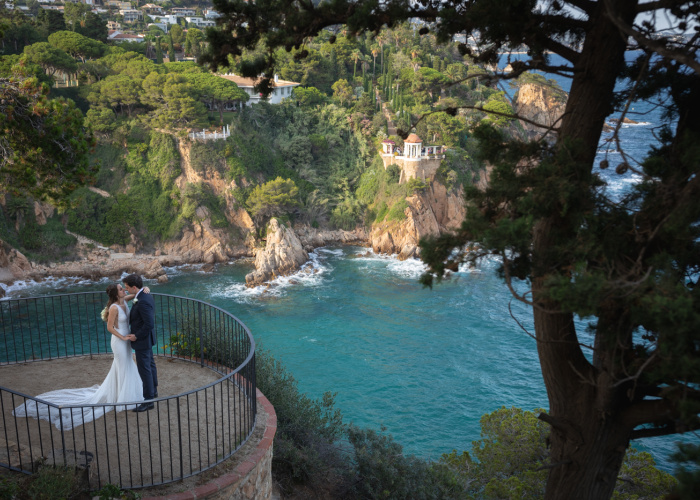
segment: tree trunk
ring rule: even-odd
[[[545,499],[602,499],[611,497],[632,428],[619,422],[621,409],[614,405],[622,399],[615,396],[620,388],[614,388],[609,372],[595,368],[583,355],[576,332],[572,314],[550,312],[558,310],[558,304],[547,296],[546,280],[551,272],[565,274],[573,262],[552,260],[558,245],[573,239],[580,224],[580,215],[590,204],[590,176],[605,118],[612,112],[611,100],[618,70],[624,59],[626,39],[606,16],[602,1],[590,16],[592,28],[587,35],[579,57],[574,63],[575,72],[556,147],[573,160],[562,165],[556,175],[574,184],[573,195],[565,202],[576,208],[564,211],[562,205],[551,210],[551,215],[536,222],[533,235],[533,274],[534,322],[541,368],[550,404],[550,414],[541,418],[553,426],[550,439],[552,462],[545,494]],[[631,22],[634,17],[635,0],[609,2],[624,21]]]

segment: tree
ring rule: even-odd
[[[54,47],[62,50],[75,58],[79,58],[83,63],[88,59],[93,59],[102,56],[106,48],[105,45],[92,39],[75,32],[67,31],[59,31],[49,35],[48,42]]]
[[[38,199],[48,199],[61,208],[67,205],[67,196],[80,186],[87,184],[93,179],[96,169],[88,160],[88,152],[93,142],[90,134],[83,126],[83,116],[71,100],[48,98],[48,86],[39,83],[36,78],[8,77],[0,80],[0,165],[0,194],[9,193],[20,198],[28,196]]]
[[[481,439],[472,443],[472,451],[459,454],[455,451],[441,456],[440,463],[448,465],[455,473],[466,489],[475,498],[523,500],[527,499],[536,500],[543,497],[547,476],[546,464],[550,461],[547,441],[550,432],[547,424],[537,418],[537,414],[545,411],[541,409],[531,412],[516,408],[502,408],[481,417]],[[626,453],[621,472],[615,484],[615,499],[662,498],[671,493],[677,482],[670,474],[658,470],[650,454],[631,449]]]
[[[38,13],[38,28],[44,33],[44,37],[47,37],[51,34],[57,31],[62,31],[66,29],[66,25],[64,15],[60,11],[50,10],[42,10]]]
[[[170,36],[174,44],[181,44],[185,37],[183,28],[179,25],[173,25],[170,30]]]
[[[70,74],[74,73],[77,69],[77,65],[74,59],[64,51],[46,42],[39,42],[24,48],[23,59],[28,62],[39,66],[45,71],[47,75],[52,76],[59,72]]]
[[[105,20],[97,14],[91,11],[85,13],[82,21],[77,27],[76,32],[89,38],[105,43],[107,42],[108,32],[107,24]]]
[[[77,31],[80,26],[84,21],[87,13],[91,12],[91,5],[83,3],[67,2],[64,8],[64,17],[67,25],[71,31]]]
[[[247,203],[248,208],[252,216],[259,222],[265,218],[288,213],[294,207],[299,205],[298,194],[298,189],[294,182],[290,179],[284,179],[278,177],[275,179],[255,187],[248,198]]]
[[[300,106],[313,106],[325,103],[328,97],[315,87],[295,87],[292,94]]]
[[[341,106],[351,98],[353,94],[352,88],[349,84],[346,79],[340,79],[332,85],[333,96],[340,101]]]
[[[475,130],[484,157],[495,166],[487,190],[470,190],[468,217],[460,231],[423,245],[422,257],[431,265],[425,285],[462,262],[474,262],[486,255],[499,255],[502,276],[516,298],[532,306],[536,342],[550,409],[539,416],[551,426],[551,454],[545,498],[610,498],[630,439],[667,435],[700,428],[700,296],[697,292],[700,259],[700,177],[700,64],[697,59],[699,35],[676,37],[697,24],[697,2],[686,0],[647,2],[640,0],[494,2],[490,0],[425,1],[408,6],[402,0],[348,2],[339,0],[314,5],[273,0],[257,2],[214,0],[215,7],[223,16],[226,29],[209,33],[209,64],[226,66],[230,57],[263,42],[269,54],[245,69],[244,76],[274,76],[275,48],[298,48],[325,27],[344,23],[350,33],[375,32],[415,17],[430,22],[439,43],[447,43],[458,32],[478,40],[474,49],[463,44],[460,51],[478,63],[497,63],[499,53],[525,47],[528,54],[520,61],[511,61],[513,71],[502,78],[515,78],[527,70],[551,71],[572,78],[569,97],[553,143],[514,143],[484,124]],[[633,167],[643,180],[622,200],[611,200],[593,166],[606,118],[613,113],[626,113],[628,101],[664,97],[667,127],[645,161],[636,166],[626,155],[616,170],[621,174]],[[574,317],[591,317],[592,344],[582,341]],[[551,64],[549,51],[565,59],[563,64]],[[520,293],[513,280],[521,280],[528,292]],[[639,51],[626,59],[628,49]],[[267,91],[265,80],[258,87]]]
[[[154,72],[146,77],[143,82],[143,92],[140,96],[142,103],[151,107],[150,118],[153,126],[169,129],[184,127],[201,126],[206,124],[207,110],[203,103],[199,101],[200,97],[198,91],[188,80],[184,75],[176,74],[162,74]]]
[[[249,98],[248,93],[238,87],[237,84],[231,81],[210,73],[195,73],[190,79],[198,90],[201,99],[219,112],[220,123],[223,124],[223,112],[226,105],[230,103],[237,103],[246,102]]]

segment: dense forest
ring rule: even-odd
[[[2,77],[35,78],[51,87],[48,98],[72,100],[85,116],[84,123],[94,136],[89,162],[95,191],[82,186],[61,200],[71,208],[61,212],[61,222],[70,230],[108,246],[128,244],[134,235],[147,251],[176,236],[196,218],[196,206],[206,206],[214,227],[228,228],[227,214],[240,207],[248,211],[260,230],[271,215],[321,228],[350,228],[403,217],[406,195],[426,187],[418,180],[399,186],[397,168],[384,169],[378,157],[382,141],[388,137],[390,118],[392,129],[413,130],[428,143],[443,145],[449,149],[436,178],[452,190],[475,181],[482,166],[469,131],[478,122],[489,119],[517,134],[518,124],[502,117],[490,117],[481,111],[459,112],[439,110],[470,105],[507,114],[513,112],[504,91],[486,80],[472,77],[488,72],[461,56],[455,45],[438,46],[431,36],[422,36],[408,23],[375,37],[350,38],[328,31],[305,46],[307,56],[300,60],[295,52],[279,51],[280,78],[302,84],[282,104],[247,106],[237,113],[221,110],[247,101],[249,94],[193,62],[157,63],[169,49],[182,56],[197,55],[203,35],[194,27],[185,33],[175,28],[167,35],[153,31],[144,43],[111,45],[66,27],[44,11],[35,19],[15,19],[3,38],[5,53],[0,59]],[[70,236],[63,235],[55,220],[42,227],[34,223],[28,199],[20,192],[6,194],[2,238],[36,260],[69,255]],[[191,167],[205,178],[214,176],[227,182],[227,190],[217,190],[204,183],[177,186],[174,181],[181,173],[181,143],[186,143]],[[188,130],[216,127],[229,124],[233,134],[224,141],[192,142],[187,139]],[[235,62],[240,67],[259,55],[253,50]],[[77,86],[57,87],[56,82],[75,81]],[[281,190],[283,197],[272,201],[270,192]],[[403,139],[395,133],[391,138],[400,146]],[[232,227],[231,238],[241,237]]]

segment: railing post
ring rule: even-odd
[[[204,365],[204,347],[202,327],[202,321],[201,302],[198,302],[198,316],[199,330],[200,352],[200,366],[203,367]]]

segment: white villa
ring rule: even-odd
[[[273,85],[273,91],[268,97],[267,102],[274,104],[279,104],[282,100],[291,96],[294,87],[300,86],[300,83],[282,80],[275,74]],[[251,78],[245,78],[231,73],[223,75],[221,77],[234,82],[242,89],[248,93],[250,97],[247,105],[251,105],[261,101],[263,96],[254,90],[256,80]]]

